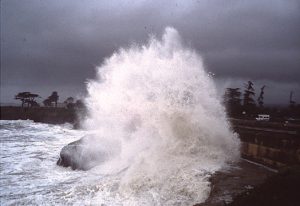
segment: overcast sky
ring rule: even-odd
[[[300,0],[237,0],[233,0],[151,1],[119,1],[109,0],[105,1],[79,0],[1,0],[1,102],[12,102],[15,94],[22,91],[29,91],[38,93],[44,98],[50,95],[51,91],[58,91],[62,101],[68,96],[79,96],[84,94],[86,80],[95,77],[95,67],[100,64],[103,58],[110,56],[118,47],[127,46],[133,42],[141,43],[146,41],[150,33],[160,36],[166,26],[171,26],[177,29],[186,43],[191,47],[197,50],[203,57],[207,70],[215,73],[216,84],[221,94],[227,86],[242,87],[244,81],[253,80],[257,92],[262,85],[266,84],[265,97],[267,103],[288,103],[290,89],[295,92],[295,100],[300,103]]]

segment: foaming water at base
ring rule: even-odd
[[[224,109],[218,99],[213,81],[204,70],[201,58],[195,51],[184,47],[177,31],[172,28],[167,28],[161,40],[152,37],[146,45],[139,46],[134,45],[126,49],[121,49],[105,61],[98,69],[97,79],[89,81],[86,102],[89,112],[89,117],[85,122],[85,128],[89,131],[93,132],[97,139],[91,138],[85,142],[110,154],[110,159],[95,169],[105,176],[116,175],[116,183],[106,187],[116,189],[108,193],[118,195],[122,203],[158,205],[190,204],[202,202],[206,199],[210,189],[209,176],[221,168],[229,161],[234,161],[239,155],[239,141],[231,130],[227,121]]]

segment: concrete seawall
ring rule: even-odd
[[[279,123],[265,122],[261,122],[245,120],[232,120],[234,130],[238,133],[240,138],[242,142],[241,155],[245,158],[262,164],[274,168],[279,169],[286,166],[290,166],[300,164],[300,125]]]

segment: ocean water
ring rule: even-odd
[[[1,171],[0,182],[0,197],[1,205],[38,205],[71,204],[79,202],[84,202],[86,196],[84,191],[79,188],[89,186],[88,180],[85,185],[79,183],[85,179],[86,174],[80,171],[74,171],[56,166],[56,162],[59,156],[60,150],[63,146],[82,137],[85,132],[78,130],[74,131],[70,125],[65,125],[59,126],[37,123],[27,120],[9,121],[1,120],[0,132],[1,152],[0,173]]]
[[[185,47],[178,32],[172,28],[166,28],[161,38],[152,37],[143,45],[131,45],[116,52],[106,59],[97,69],[97,77],[87,83],[88,94],[85,100],[89,116],[82,122],[83,130],[74,130],[68,125],[57,126],[26,121],[1,121],[1,205],[17,205],[21,204],[32,205],[171,205],[191,205],[205,201],[209,194],[211,187],[209,180],[212,174],[239,158],[239,141],[236,134],[231,131],[224,109],[218,98],[213,80],[205,70],[201,56],[192,49]],[[69,168],[62,168],[55,165],[61,148],[71,142],[85,136],[84,143],[94,150],[100,150],[108,157],[106,161],[88,171],[73,171]]]
[[[178,193],[177,188],[170,188],[174,190],[174,195],[171,195],[172,199],[162,196],[164,194],[159,193],[160,188],[150,187],[141,194],[124,193],[124,191],[120,191],[120,186],[122,179],[126,175],[126,171],[115,173],[110,175],[103,173],[101,166],[96,167],[88,171],[82,171],[74,170],[57,166],[56,164],[61,148],[67,144],[89,134],[89,132],[80,130],[74,130],[71,125],[52,125],[39,123],[35,123],[29,120],[22,120],[12,121],[0,120],[0,136],[1,150],[0,154],[1,158],[0,167],[0,205],[191,205],[199,200],[189,194],[197,195],[204,201],[210,190],[210,185],[209,178],[219,166],[211,166],[199,171],[194,171],[194,175],[198,178],[198,183],[191,182],[190,174],[185,174],[183,170],[176,172],[177,177],[170,177],[170,181],[174,178],[176,178],[177,187],[183,190]],[[165,186],[169,187],[172,182],[165,182]]]

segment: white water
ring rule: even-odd
[[[89,187],[92,188],[96,184],[91,184],[93,177],[87,177],[87,174],[80,171],[74,171],[56,166],[56,162],[59,156],[60,151],[63,146],[84,136],[87,132],[71,129],[71,125],[56,126],[52,125],[37,123],[27,120],[10,121],[0,120],[0,140],[1,144],[0,153],[1,158],[0,167],[0,205],[55,205],[78,204],[83,203],[89,200],[88,196],[90,192],[84,190]]]
[[[222,169],[227,162],[234,161],[239,155],[239,141],[229,128],[223,108],[217,98],[213,81],[204,70],[202,60],[197,53],[183,46],[176,30],[167,28],[161,40],[152,38],[147,45],[135,46],[116,52],[99,67],[97,79],[89,82],[87,102],[90,116],[85,123],[85,131],[70,129],[67,125],[59,126],[34,123],[30,121],[1,121],[0,135],[1,139],[1,184],[0,195],[1,205],[120,205],[191,205],[205,201],[211,188],[209,177],[216,171]],[[96,148],[110,154],[110,160],[88,171],[73,171],[69,168],[55,166],[62,146],[87,135],[93,136],[87,143]]]
[[[223,108],[217,98],[215,87],[213,81],[205,71],[201,58],[196,52],[183,46],[178,32],[172,28],[166,28],[161,41],[151,37],[147,45],[134,45],[126,49],[121,49],[105,61],[98,69],[98,78],[88,83],[88,96],[86,100],[90,114],[85,124],[86,128],[95,132],[100,141],[94,142],[92,139],[89,143],[97,147],[101,147],[101,142],[106,145],[105,151],[111,154],[111,160],[102,165],[98,169],[101,173],[109,175],[123,171],[118,188],[118,194],[135,202],[139,205],[141,201],[150,202],[150,205],[155,204],[171,205],[178,204],[191,204],[204,201],[210,190],[208,179],[209,175],[218,170],[228,161],[235,160],[239,154],[239,142],[235,135],[230,131]]]

